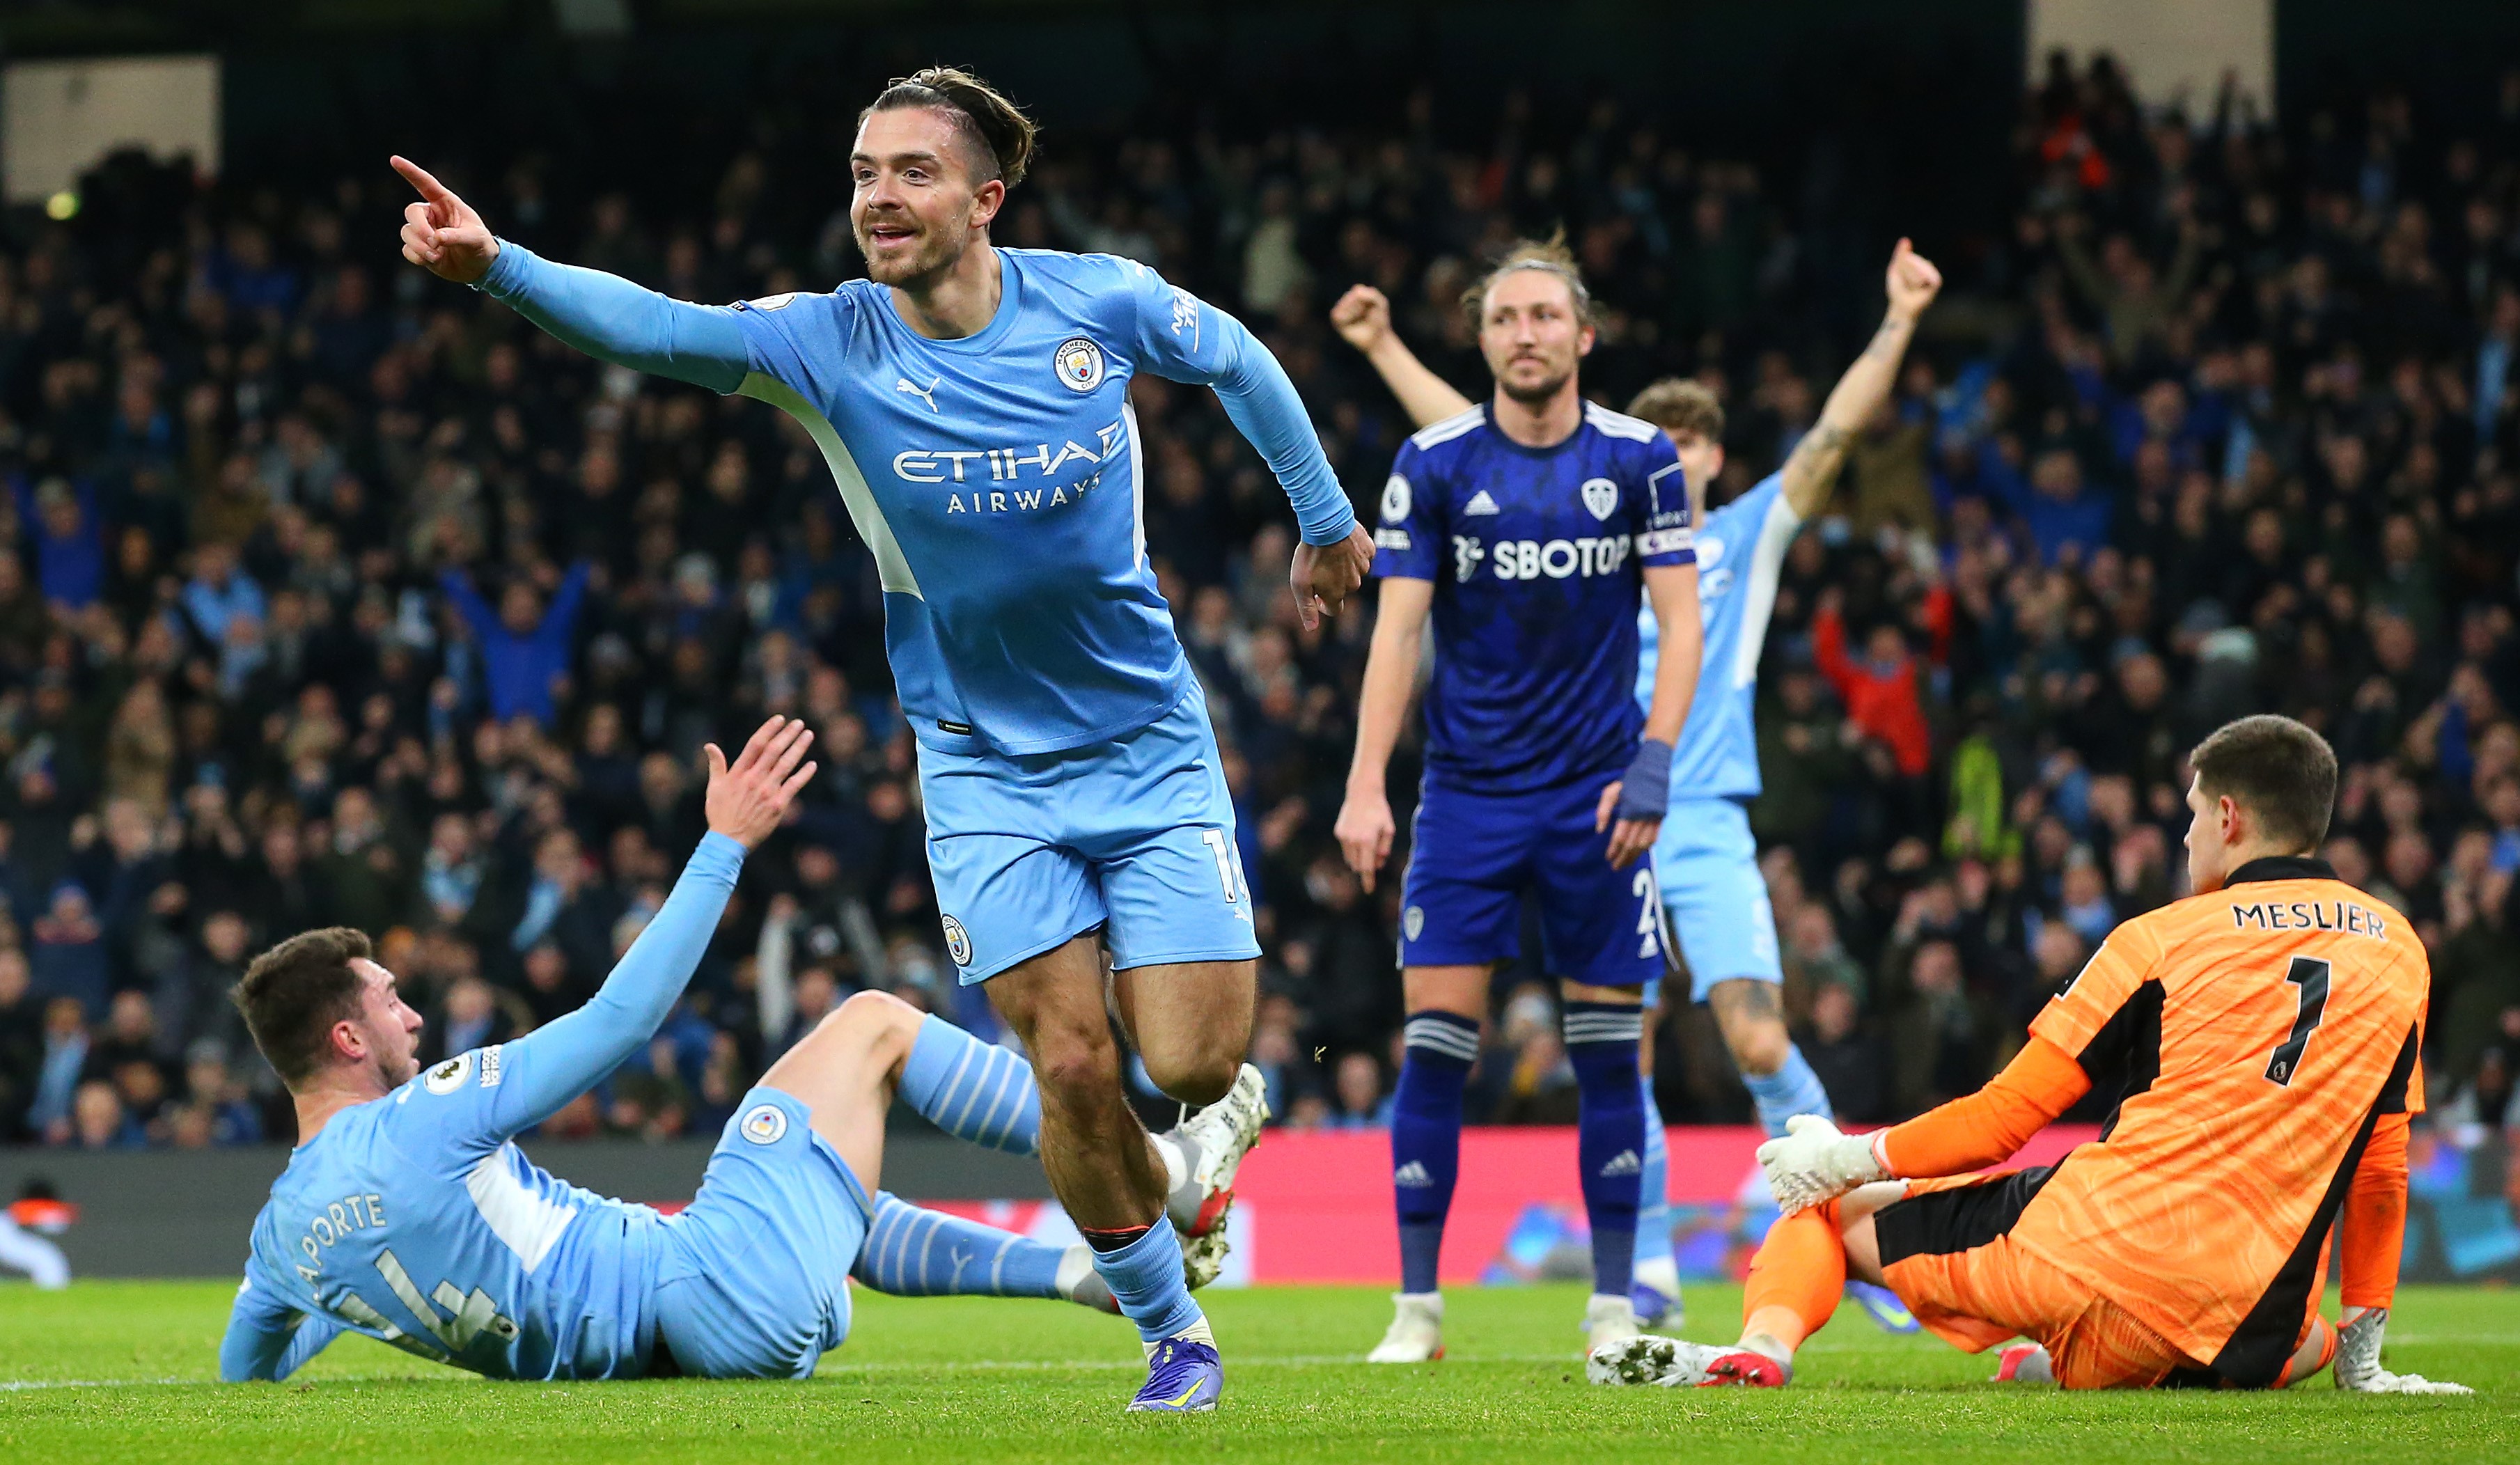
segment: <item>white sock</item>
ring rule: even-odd
[[[1791,1364],[1794,1351],[1771,1335],[1761,1333],[1744,1336],[1737,1345],[1740,1349],[1762,1354],[1781,1364]]]
[[[1634,1265],[1634,1276],[1637,1283],[1651,1289],[1669,1300],[1679,1298],[1681,1288],[1675,1260],[1668,1258],[1655,1258],[1638,1261]]]
[[[1152,1134],[1150,1139],[1165,1171],[1167,1194],[1179,1189],[1189,1175],[1191,1163],[1180,1141],[1168,1134]]]
[[[1084,1242],[1078,1242],[1065,1249],[1057,1271],[1054,1284],[1060,1297],[1075,1301],[1076,1289],[1087,1277],[1095,1275],[1092,1247]]]
[[[1216,1346],[1210,1323],[1202,1312],[1192,1325],[1172,1336],[1177,1339],[1204,1344],[1212,1348]],[[1160,1342],[1141,1341],[1147,1358],[1151,1359]]]

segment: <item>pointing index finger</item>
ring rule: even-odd
[[[389,159],[391,166],[427,200],[431,202],[455,202],[455,196],[428,172],[415,163],[399,155],[394,155]]]

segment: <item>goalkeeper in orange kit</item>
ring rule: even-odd
[[[1849,1275],[1888,1286],[1938,1335],[1973,1353],[2021,1336],[2034,1344],[2006,1351],[2002,1377],[2050,1378],[2065,1387],[2286,1387],[2335,1361],[2338,1386],[2365,1392],[2467,1393],[2462,1387],[2385,1372],[2378,1357],[2405,1231],[2408,1117],[2423,1107],[2418,1056],[2430,979],[2425,952],[2405,915],[2343,882],[2313,854],[2324,836],[2338,777],[2334,754],[2314,730],[2267,715],[2228,724],[2191,752],[2190,897],[2125,923],[2031,1025],[2029,1043],[1985,1088],[1882,1132],[1849,1137],[1813,1116],[1759,1150],[1784,1215],[1753,1261],[1739,1344],[1714,1347],[1650,1336],[1595,1352],[1588,1367],[1598,1382],[1775,1386],[1790,1380],[1795,1349],[1832,1315]],[[1983,1175],[2098,1084],[2124,1081],[2125,1092],[2100,1136],[2050,1167]],[[2318,1304],[2340,1224],[2344,1273],[2342,1329],[2320,1316]]]

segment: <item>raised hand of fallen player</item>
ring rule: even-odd
[[[1787,1120],[1787,1134],[1765,1141],[1755,1152],[1780,1210],[1788,1216],[1817,1205],[1887,1176],[1869,1137],[1847,1136],[1825,1117],[1799,1114]]]
[[[500,245],[477,212],[422,167],[396,155],[389,160],[396,171],[422,195],[421,200],[406,206],[401,238],[403,257],[453,283],[472,285],[487,274]]]
[[[2389,1309],[2371,1307],[2347,1319],[2342,1328],[2333,1369],[2336,1386],[2342,1391],[2380,1394],[2467,1395],[2475,1391],[2457,1383],[2429,1381],[2420,1375],[2390,1373],[2381,1366],[2380,1354]]]
[[[1373,562],[1374,549],[1372,534],[1359,522],[1344,541],[1325,547],[1299,543],[1293,553],[1289,575],[1301,624],[1307,630],[1315,629],[1324,615],[1334,614],[1363,582]]]
[[[704,747],[710,771],[704,805],[708,827],[753,850],[779,826],[795,795],[816,772],[817,764],[801,761],[814,736],[803,722],[774,715],[757,730],[731,767],[715,742]]]
[[[1331,307],[1329,319],[1335,330],[1348,344],[1362,352],[1371,352],[1392,333],[1390,305],[1386,296],[1374,287],[1360,284],[1350,288]]]

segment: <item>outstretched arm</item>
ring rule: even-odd
[[[470,628],[474,642],[486,651],[502,638],[501,622],[463,569],[450,566],[439,571],[439,584],[444,595]]]
[[[1368,285],[1353,286],[1332,307],[1329,319],[1344,340],[1363,353],[1416,425],[1421,427],[1470,410],[1472,403],[1417,358],[1392,329],[1389,302],[1382,292]]]
[[[1873,339],[1833,387],[1814,427],[1801,438],[1780,473],[1780,491],[1797,517],[1810,518],[1826,504],[1852,439],[1887,399],[1917,319],[1941,288],[1940,272],[1903,238],[1895,248],[1887,273],[1888,311]]]
[[[705,802],[709,828],[672,892],[588,1004],[505,1046],[503,1070],[489,1117],[493,1132],[510,1135],[542,1121],[596,1084],[651,1040],[680,998],[718,925],[746,853],[777,828],[792,797],[816,770],[812,763],[799,764],[813,736],[803,723],[773,716],[753,736],[731,768],[715,743],[706,748],[712,769]]]
[[[597,359],[732,393],[749,372],[749,350],[732,310],[678,301],[607,273],[546,261],[517,244],[496,239],[473,209],[418,165],[397,155],[391,164],[423,197],[407,207],[401,237],[403,257],[452,282],[480,289],[563,341]]]
[[[1788,1122],[1788,1135],[1762,1143],[1757,1153],[1780,1207],[1789,1214],[1878,1179],[1964,1175],[2007,1159],[2038,1132],[2090,1090],[2090,1080],[2077,1060],[2050,1041],[2034,1035],[2009,1065],[1977,1092],[1959,1098],[1888,1130],[1853,1136],[1843,1134],[1825,1117],[1796,1116]]]
[[[549,636],[558,641],[565,642],[572,632],[583,603],[592,569],[591,561],[581,559],[572,564],[556,593],[538,629],[538,634]]]

